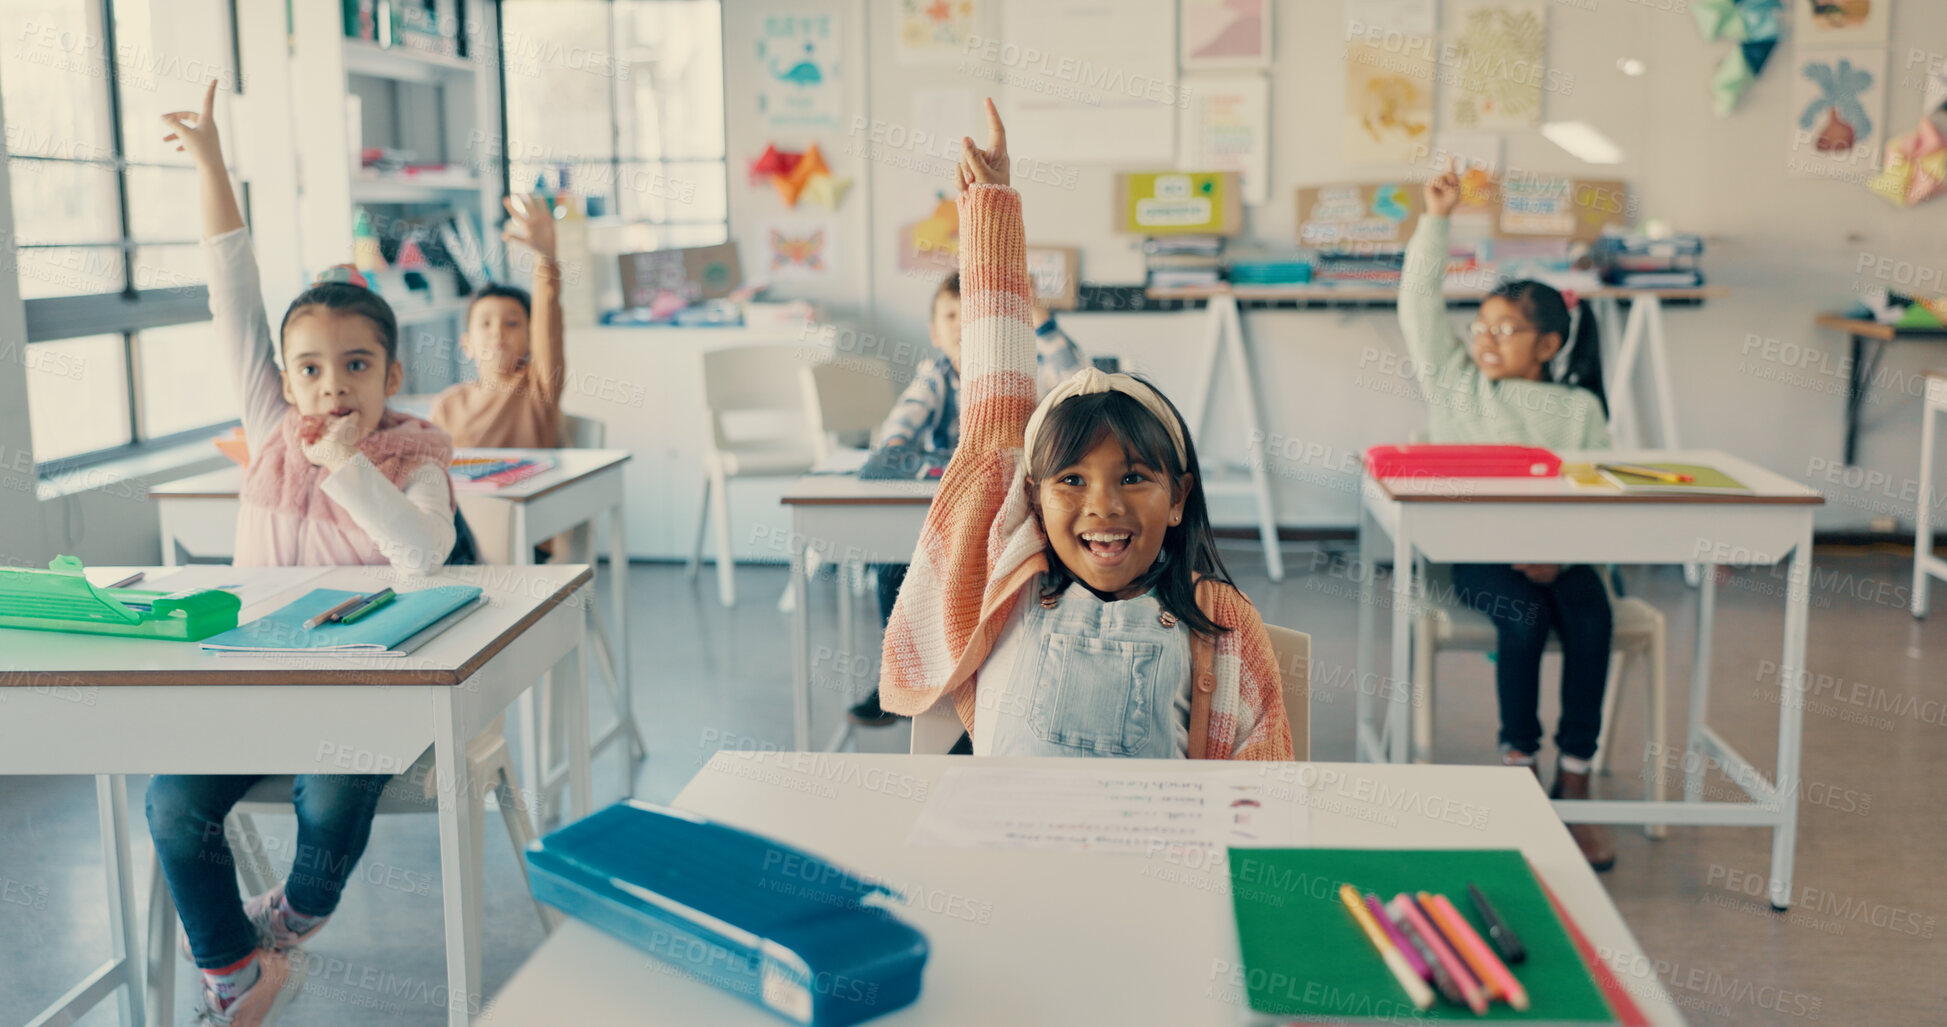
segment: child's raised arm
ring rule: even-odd
[[[1404,256],[1398,304],[1398,318],[1424,390],[1440,377],[1442,366],[1465,348],[1449,326],[1443,288],[1449,236],[1449,217],[1460,196],[1460,184],[1451,157],[1445,172],[1429,180],[1423,189],[1427,211],[1420,219]]]
[[[213,328],[222,347],[230,353],[244,431],[252,453],[279,425],[287,408],[273,354],[273,339],[265,314],[257,266],[224,162],[213,110],[217,81],[210,81],[199,112],[178,111],[162,115],[163,122],[173,130],[164,139],[177,143],[177,151],[188,153],[197,166],[205,253],[208,263],[208,289]]]
[[[1035,349],[1020,197],[1010,186],[1004,128],[991,100],[986,104],[991,140],[984,151],[967,139],[955,174],[959,195],[962,318],[961,438],[942,479],[887,630],[882,659],[881,701],[889,711],[912,714],[929,707],[942,690],[967,678],[992,646],[993,637],[974,638],[981,612],[1005,584],[993,579],[1005,546],[1020,539],[1002,536],[1001,520],[1026,518],[1025,497],[1016,484],[1027,422],[1036,405]]]
[[[565,376],[563,317],[560,296],[561,270],[556,258],[556,244],[553,216],[547,203],[532,195],[506,196],[502,202],[510,217],[502,233],[503,240],[523,243],[533,252],[535,260],[531,298],[529,378],[538,384],[549,401],[558,407]]]

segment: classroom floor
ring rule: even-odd
[[[1947,1020],[1947,943],[1936,937],[1947,902],[1938,886],[1947,829],[1932,781],[1947,771],[1947,685],[1938,669],[1947,654],[1947,610],[1918,623],[1901,606],[1911,576],[1908,556],[1820,550],[1808,664],[1819,675],[1806,716],[1795,910],[1777,915],[1763,900],[1770,832],[1735,828],[1674,828],[1658,842],[1629,827],[1614,829],[1620,862],[1604,880],[1680,1009],[1694,1023],[1932,1024]],[[631,776],[637,797],[667,802],[716,749],[790,747],[790,622],[774,608],[786,574],[775,565],[739,568],[740,606],[722,610],[709,577],[692,587],[674,565],[635,565],[631,572],[635,699],[652,757]],[[92,778],[0,778],[0,1024],[21,1023],[92,970],[109,951]],[[445,995],[435,822],[429,817],[385,817],[377,823],[366,857],[333,924],[310,947],[313,987],[282,1022],[290,1025],[443,1024]],[[1314,636],[1312,755],[1325,760],[1350,759],[1356,585],[1343,564],[1309,546],[1288,549],[1286,582],[1273,587],[1249,544],[1229,543],[1224,555],[1267,621],[1304,629]],[[1760,571],[1720,584],[1712,724],[1762,767],[1776,748],[1776,654],[1782,628],[1782,579]],[[875,608],[862,596],[849,645],[836,639],[830,578],[814,587],[814,740],[820,744],[872,676],[878,650]],[[484,981],[491,996],[542,939],[510,849],[493,817],[486,821]],[[1491,665],[1479,654],[1449,654],[1439,664],[1439,759],[1478,764],[1495,758]],[[1674,569],[1632,569],[1629,585],[1669,617],[1671,740],[1681,746],[1696,597]],[[1622,705],[1614,742],[1618,754],[1644,751],[1640,680]],[[147,780],[131,779],[139,905],[146,903],[150,855],[140,799]],[[595,763],[598,803],[619,796],[627,769],[613,752]],[[905,752],[905,727],[860,731],[861,749]],[[1621,758],[1605,794],[1639,794],[1642,767]],[[179,962],[179,1018],[191,1010],[191,971]],[[265,818],[267,832],[289,839],[292,819]],[[107,1006],[80,1022],[114,1024]],[[1717,777],[1709,797],[1718,799],[1731,784]],[[1554,703],[1544,700],[1543,723],[1553,725]]]

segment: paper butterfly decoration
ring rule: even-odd
[[[1715,114],[1727,118],[1743,94],[1761,73],[1774,52],[1781,34],[1782,0],[1699,0],[1690,8],[1701,33],[1706,40],[1728,39],[1739,44],[1719,65],[1711,80]]]
[[[770,233],[771,255],[770,265],[772,269],[792,267],[815,271],[824,271],[824,229],[816,229],[805,235],[791,235],[772,229]]]

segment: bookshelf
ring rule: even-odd
[[[354,260],[354,225],[363,210],[390,267],[406,237],[431,241],[437,261],[437,224],[457,212],[472,221],[496,278],[505,275],[504,257],[497,244],[504,184],[498,0],[380,0],[369,5],[372,17],[359,26],[360,0],[292,4],[291,78],[298,189],[299,261],[307,280],[324,267]],[[458,345],[465,310],[466,280],[448,268],[436,266],[409,274],[396,270],[371,277],[400,318],[400,356],[406,365],[405,393],[431,393],[470,376]],[[444,42],[422,35],[410,42],[389,23],[378,27],[386,42],[347,35],[348,20],[363,30],[395,8],[426,8]],[[360,154],[373,147],[389,151],[385,170],[365,165]]]

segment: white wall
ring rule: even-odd
[[[1883,284],[1870,269],[1932,274],[1936,291],[1947,291],[1947,200],[1899,211],[1857,185],[1787,176],[1791,106],[1789,39],[1729,120],[1711,114],[1708,81],[1731,44],[1701,41],[1690,14],[1663,0],[1551,3],[1548,60],[1574,77],[1563,92],[1547,95],[1546,118],[1588,120],[1621,146],[1626,162],[1610,169],[1587,166],[1534,133],[1509,134],[1504,158],[1511,169],[1627,179],[1644,214],[1708,236],[1707,274],[1734,293],[1705,307],[1668,311],[1679,428],[1684,445],[1726,448],[1826,488],[1832,502],[1820,515],[1821,528],[1864,527],[1877,506],[1902,509],[1894,495],[1918,467],[1918,398],[1900,391],[1918,370],[1947,358],[1918,342],[1891,349],[1861,438],[1860,463],[1893,479],[1892,486],[1833,484],[1813,471],[1840,459],[1846,340],[1813,328],[1813,314],[1847,305],[1854,288]],[[1369,387],[1371,367],[1386,353],[1404,354],[1391,313],[1248,312],[1270,431],[1324,449],[1324,458],[1277,463],[1279,520],[1291,526],[1346,526],[1354,521],[1351,476],[1338,470],[1369,444],[1400,439],[1425,421],[1416,400]],[[1277,0],[1272,88],[1273,152],[1270,203],[1246,210],[1249,233],[1271,244],[1294,244],[1294,192],[1301,184],[1394,177],[1410,168],[1344,165],[1337,144],[1343,83],[1340,0]],[[873,162],[846,155],[846,128],[778,143],[819,142],[837,171],[861,180],[841,212],[843,264],[834,282],[784,291],[817,299],[835,316],[854,316],[892,344],[922,345],[930,278],[900,274],[893,257],[898,224],[918,218],[944,180],[901,166],[918,154],[896,150]],[[845,39],[846,82],[854,114],[912,133],[915,90],[961,88],[981,97],[993,82],[972,72],[975,59],[912,67],[894,60],[892,4],[879,0],[786,4],[773,0],[725,0],[727,102],[732,169],[759,153],[765,141],[751,97],[753,35],[763,13],[828,8],[866,31]],[[1140,268],[1129,242],[1108,233],[1112,166],[1082,167],[1074,189],[1023,185],[1031,241],[1083,245],[1083,277],[1091,281],[1134,281]],[[1185,390],[1201,314],[1076,314],[1063,319],[1086,350],[1115,354]],[[1909,66],[1910,51],[1937,61],[1947,46],[1947,6],[1931,0],[1895,2],[1885,125],[1903,133],[1919,118],[1919,65]],[[733,170],[731,228],[751,260],[758,222],[783,208],[768,184],[750,189]],[[1793,370],[1742,352],[1754,336],[1815,355],[1808,389],[1766,377]],[[1202,436],[1206,458],[1243,459],[1243,438],[1220,431]],[[1033,31],[997,25],[999,3],[989,3],[986,35],[1031,44]],[[1645,61],[1649,74],[1631,79],[1616,69],[1624,56]],[[858,263],[867,242],[876,255],[868,274]]]

